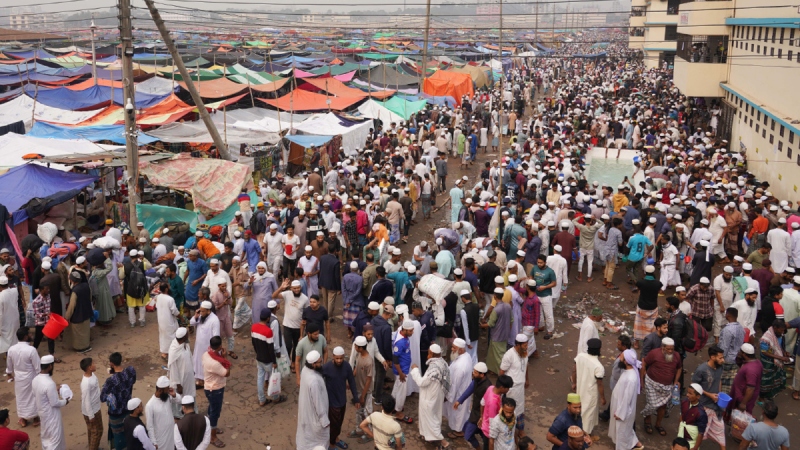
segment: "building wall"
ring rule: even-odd
[[[688,62],[682,58],[676,56],[673,78],[675,85],[680,89],[681,93],[690,97],[720,97],[723,91],[719,84],[726,80],[727,72],[728,68],[727,64],[697,63],[692,63]]]
[[[720,35],[727,35],[729,30],[725,23],[726,18],[733,17],[734,13],[733,6],[734,1],[716,1],[712,2],[698,1],[686,3],[680,5],[680,12],[678,16],[678,32],[684,34],[697,36]]]

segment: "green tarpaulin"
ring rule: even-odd
[[[144,226],[151,235],[163,227],[166,222],[176,221],[189,223],[190,229],[193,233],[196,227],[199,223],[197,213],[189,210],[172,207],[153,204],[136,204],[138,220],[144,223]],[[234,217],[236,211],[239,211],[239,203],[235,202],[218,215],[206,221],[209,226],[218,225],[227,225]],[[257,204],[259,200],[254,190],[249,193],[253,205]]]
[[[382,105],[391,111],[403,117],[407,120],[415,113],[424,109],[426,106],[427,101],[423,99],[418,101],[409,101],[395,96],[386,101],[382,102]]]
[[[333,76],[335,76],[354,71],[359,69],[361,67],[357,64],[349,63],[345,63],[341,65],[336,65],[321,67],[310,71],[317,75],[322,75],[330,73]]]

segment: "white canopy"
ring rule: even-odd
[[[0,137],[0,167],[13,167],[28,163],[22,157],[27,154],[39,154],[45,157],[68,154],[91,154],[117,150],[124,151],[124,146],[96,144],[86,140],[76,140],[41,138],[9,133]],[[63,170],[65,166],[51,165],[51,167]]]
[[[91,111],[71,111],[47,106],[39,102],[35,102],[31,97],[23,94],[7,102],[0,105],[0,126],[5,126],[19,121],[23,121],[27,132],[33,125],[33,120],[66,125],[75,125],[91,118],[104,111],[104,109],[100,109]],[[62,149],[61,154],[66,153]]]
[[[369,135],[369,131],[373,124],[371,120],[349,126],[343,125],[342,119],[331,113],[324,114],[316,114],[302,123],[293,127],[298,134],[302,134],[326,136],[331,136],[342,135],[342,144],[346,154],[353,155],[357,153],[356,149],[363,148]]]
[[[404,118],[385,107],[380,103],[372,99],[368,99],[358,107],[358,111],[365,117],[373,119],[378,119],[382,120],[383,126],[383,130],[389,130],[392,122],[398,123],[405,122]]]

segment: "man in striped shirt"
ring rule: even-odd
[[[259,405],[263,406],[273,401],[277,403],[285,401],[286,397],[280,394],[274,395],[268,400],[264,391],[264,385],[269,382],[273,370],[277,370],[277,363],[274,344],[273,333],[269,325],[269,321],[271,316],[271,309],[265,308],[260,311],[260,322],[251,326],[251,339],[256,355],[256,362],[258,371],[257,382]]]

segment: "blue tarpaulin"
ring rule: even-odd
[[[37,210],[43,212],[52,207],[66,201],[75,196],[83,189],[96,181],[97,177],[89,175],[66,172],[35,164],[25,164],[11,169],[0,177],[0,201],[13,216],[14,225],[19,224],[28,218],[28,211],[24,208],[34,199],[39,200]]]
[[[84,90],[76,91],[64,87],[56,88],[45,88],[26,85],[25,92],[31,97],[48,106],[69,110],[90,110],[105,106],[111,98],[112,88],[105,86],[93,86]],[[135,109],[144,109],[154,106],[167,98],[170,94],[156,96],[137,92],[135,100]],[[123,89],[113,89],[113,103],[124,107]]]
[[[63,81],[68,78],[57,76],[52,76],[34,72],[19,74],[0,75],[0,85],[5,86],[39,82],[46,83]]]
[[[26,135],[43,138],[88,140],[93,142],[110,141],[119,144],[125,144],[124,129],[124,125],[105,125],[78,127],[65,127],[38,121],[36,121],[30,131]],[[138,144],[149,144],[159,140],[156,138],[148,135],[144,133],[138,133]]]
[[[165,223],[171,221],[184,222],[188,223],[191,231],[194,232],[199,222],[197,213],[189,210],[154,204],[136,204],[137,218],[144,224],[144,228],[152,235],[157,231],[163,228]],[[219,225],[225,226],[231,222],[239,208],[239,203],[235,200],[231,205],[218,215],[206,220],[206,224],[210,226]],[[251,204],[256,205],[260,200],[254,191],[250,191],[249,195],[251,199]]]
[[[318,146],[323,145],[330,141],[334,137],[332,136],[303,135],[289,135],[285,137],[295,144],[308,148],[314,146]]]

